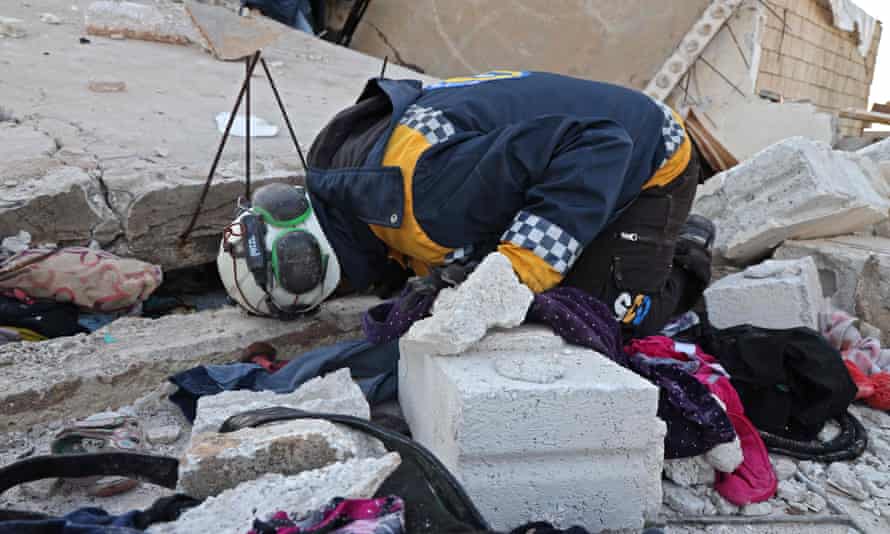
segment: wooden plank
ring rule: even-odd
[[[866,110],[848,108],[843,110],[839,111],[839,116],[852,119],[864,121],[870,123],[877,123],[890,125],[890,113],[870,112]]]
[[[738,165],[738,160],[708,129],[703,122],[698,116],[693,108],[689,108],[685,123],[686,128],[689,134],[695,142],[702,156],[715,172],[721,172]]]
[[[883,104],[877,103],[873,104],[871,111],[874,112],[886,114],[890,114],[890,102]]]

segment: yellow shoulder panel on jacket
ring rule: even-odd
[[[427,274],[429,266],[438,265],[444,262],[445,257],[452,249],[436,244],[425,233],[416,220],[413,209],[413,180],[416,164],[423,152],[431,146],[423,134],[404,125],[398,125],[389,139],[382,164],[386,166],[396,166],[401,168],[403,179],[405,200],[403,220],[400,227],[392,228],[375,225],[369,225],[372,232],[392,249],[405,255],[417,274],[421,276]]]
[[[503,243],[498,246],[498,251],[509,259],[520,280],[534,292],[539,293],[555,287],[562,281],[563,276],[544,260],[529,249],[523,248],[511,243]]]

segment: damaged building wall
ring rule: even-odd
[[[861,55],[858,34],[841,30],[835,26],[831,6],[826,0],[769,0],[765,2],[767,9],[766,26],[761,44],[763,50],[756,90],[768,90],[782,95],[785,99],[808,100],[821,110],[832,111],[847,108],[866,109],[870,88],[873,79],[878,48],[882,32],[881,24],[877,24],[867,56]],[[861,121],[841,118],[839,123],[841,136],[860,136],[866,124]]]
[[[681,2],[652,2],[645,0],[603,0],[596,2],[565,0],[543,3],[515,1],[492,2],[481,0],[377,0],[371,3],[354,36],[352,48],[379,57],[389,56],[389,60],[440,77],[446,77],[506,68],[544,70],[616,83],[642,89],[709,4],[710,0],[685,0]]]

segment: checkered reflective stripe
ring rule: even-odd
[[[433,145],[447,141],[450,138],[455,134],[455,128],[444,116],[441,111],[416,105],[410,105],[400,120],[400,123],[419,132]]]
[[[445,264],[449,264],[467,257],[472,253],[473,249],[473,245],[467,245],[467,246],[453,250],[446,255],[444,260]]]
[[[514,219],[512,226],[503,234],[502,241],[509,242],[526,249],[530,250],[543,259],[561,274],[565,274],[580,255],[582,248],[578,241],[557,225],[544,218],[521,210]]]
[[[659,166],[660,169],[679,149],[684,141],[686,133],[681,125],[677,120],[671,108],[665,104],[657,100],[653,100],[661,109],[664,115],[664,120],[662,128],[662,132],[666,151],[665,157]]]

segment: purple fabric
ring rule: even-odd
[[[665,457],[672,458],[694,456],[705,452],[717,445],[734,439],[735,433],[729,418],[710,393],[692,374],[678,366],[655,365],[643,358],[630,358],[622,351],[620,326],[606,306],[588,293],[576,288],[560,287],[537,295],[529,311],[528,320],[549,325],[557,334],[570,343],[587,347],[605,355],[617,363],[634,371],[659,387],[658,417],[666,422],[668,428],[665,440]]]
[[[621,334],[619,325],[604,304],[585,291],[570,287],[560,287],[536,295],[527,315],[527,321],[545,324],[551,327],[555,333],[570,343],[590,348],[605,355],[623,366],[627,366],[629,361],[621,348]]]
[[[413,323],[429,315],[430,310],[435,299],[435,295],[422,298],[414,307],[408,310],[402,310],[400,305],[410,290],[406,288],[399,296],[369,309],[363,316],[362,325],[367,341],[375,345],[398,339],[409,330]]]

